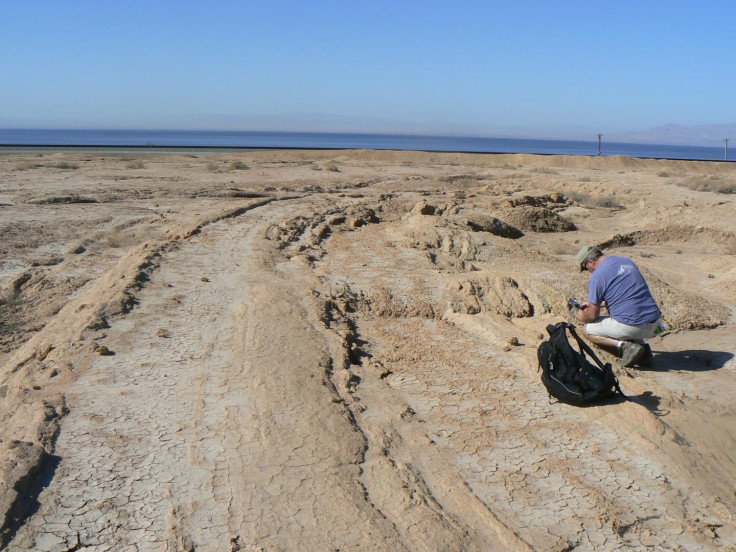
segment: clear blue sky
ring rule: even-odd
[[[241,128],[298,123],[317,126],[343,121],[367,128],[459,130],[561,128],[634,130],[665,124],[736,123],[736,2],[730,1],[472,1],[237,1],[76,1],[0,0],[0,127],[123,128]]]

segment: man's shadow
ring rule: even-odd
[[[684,350],[680,351],[668,351],[658,352],[654,351],[654,359],[650,366],[637,367],[642,371],[662,372],[671,371],[679,371],[702,372],[720,369],[735,356],[733,352],[704,350]]]

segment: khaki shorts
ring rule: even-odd
[[[628,341],[635,341],[650,338],[652,337],[659,323],[659,320],[651,323],[639,325],[628,325],[617,321],[610,317],[600,317],[594,322],[586,324],[585,329],[588,334]]]

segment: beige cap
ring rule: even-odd
[[[581,271],[585,270],[584,264],[587,259],[591,256],[591,254],[597,251],[597,248],[594,246],[588,245],[583,247],[577,252],[576,259]]]

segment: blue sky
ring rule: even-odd
[[[495,134],[637,130],[668,123],[688,125],[736,123],[736,2],[582,1],[455,1],[288,2],[128,0],[124,2],[0,0],[0,127],[281,129],[456,132]]]

